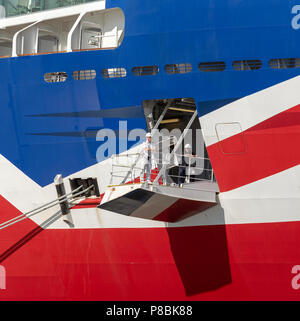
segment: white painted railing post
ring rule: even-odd
[[[12,57],[17,57],[18,55],[17,48],[18,50],[17,45],[18,35],[22,33],[24,31],[28,29],[41,22],[43,20],[39,20],[24,28],[16,32],[13,37],[12,50]],[[24,39],[23,41],[23,48],[24,46]],[[24,50],[24,48],[21,49]],[[23,51],[22,54],[24,53]]]
[[[82,12],[78,17],[70,30],[67,37],[67,52],[71,52],[72,50],[72,37],[75,30],[81,21],[83,17],[86,13],[87,12]],[[80,49],[79,47],[78,49]]]

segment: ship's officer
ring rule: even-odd
[[[154,155],[155,147],[152,143],[152,137],[151,133],[147,133],[146,136],[146,141],[144,144],[143,158],[144,164],[143,177],[146,172],[146,180],[147,182],[151,182],[151,174],[152,162],[154,158]]]
[[[179,173],[178,182],[179,186],[183,186],[181,185],[186,181],[187,177],[187,169],[190,170],[191,164],[191,159],[197,156],[192,153],[192,148],[190,144],[186,144],[184,148],[184,153],[182,156],[181,160],[181,164],[179,164]]]

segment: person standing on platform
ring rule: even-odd
[[[154,155],[155,148],[153,144],[152,143],[152,137],[151,133],[147,133],[146,136],[146,142],[144,143],[143,156],[143,160],[144,166],[143,171],[143,175],[142,179],[143,179],[145,174],[146,174],[146,182],[149,183],[151,182],[151,175],[152,163],[154,159]]]

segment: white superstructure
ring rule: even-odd
[[[105,9],[106,0],[100,0],[76,5],[72,1],[69,6],[34,12],[34,11],[25,12],[20,15],[6,17],[4,6],[0,11],[3,17],[0,21],[0,57],[14,57],[22,55],[43,54],[47,53],[68,52],[81,50],[114,49],[120,45],[124,37],[125,19],[123,12],[120,8]]]

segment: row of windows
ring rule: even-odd
[[[270,68],[275,69],[279,69],[296,68],[300,67],[300,58],[284,58],[282,59],[271,59],[268,63]],[[233,68],[238,71],[249,70],[259,70],[262,66],[262,60],[239,60],[232,63]],[[192,71],[192,65],[189,63],[181,63],[177,64],[168,64],[164,67],[166,74],[184,74]],[[226,70],[226,63],[222,61],[218,62],[207,62],[199,63],[198,67],[201,72],[218,72]],[[131,69],[134,76],[146,76],[158,74],[159,70],[158,66],[143,66],[141,67],[135,67]],[[115,78],[126,77],[127,73],[126,68],[109,68],[102,70],[102,76],[105,78]],[[74,80],[88,80],[95,79],[96,75],[96,70],[81,70],[79,71],[75,71],[71,74]],[[64,82],[67,78],[67,72],[53,72],[44,74],[44,80],[47,82]]]
[[[95,79],[96,75],[96,71],[94,70],[82,70],[78,71],[74,71],[72,74],[73,79],[76,80],[90,80]],[[66,72],[52,72],[50,73],[46,73],[44,76],[44,80],[49,83],[54,82],[62,82],[66,81],[67,77],[68,77]],[[103,69],[102,72],[102,76],[105,78],[121,77],[125,77],[126,75],[126,69],[122,68],[112,68],[108,69]]]

